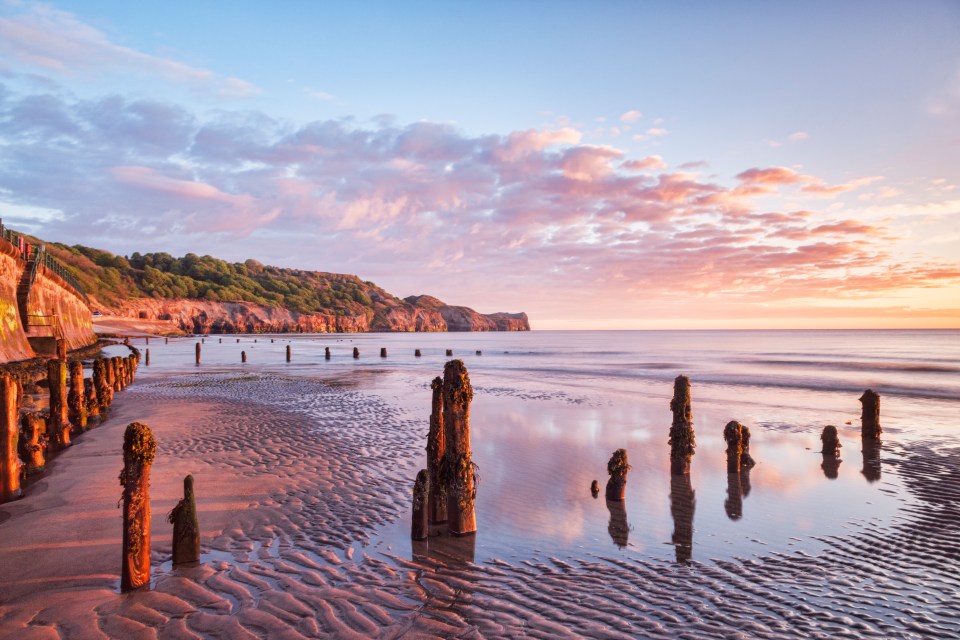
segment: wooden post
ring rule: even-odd
[[[670,407],[673,414],[673,420],[670,432],[669,444],[671,445],[671,473],[675,475],[689,474],[691,460],[695,447],[695,437],[693,426],[690,393],[689,377],[681,375],[675,379],[674,388],[674,396],[670,403]]]
[[[868,388],[859,399],[862,404],[862,413],[861,417],[862,429],[862,437],[875,440],[880,438],[882,431],[880,423],[880,395]]]
[[[18,454],[20,395],[20,391],[16,379],[8,373],[0,373],[0,503],[14,500],[20,497],[22,493],[20,483],[22,463]]]
[[[82,361],[75,360],[70,363],[70,384],[68,396],[68,416],[71,423],[80,431],[87,430],[88,416],[86,402]]]
[[[125,432],[123,449],[124,465],[120,475],[120,481],[123,488],[123,529],[121,591],[126,592],[148,585],[150,578],[150,512],[149,483],[151,466],[156,452],[156,442],[148,426],[137,422],[128,425]]]
[[[418,348],[419,349],[415,349],[415,357],[421,357],[421,350]]]
[[[92,427],[99,421],[100,411],[99,401],[97,396],[95,382],[92,378],[84,381],[84,391],[85,395],[88,421],[88,426]]]
[[[149,366],[150,364],[150,350],[146,348],[145,353],[145,366]]]
[[[48,382],[50,397],[50,415],[48,427],[51,443],[51,448],[56,451],[70,446],[72,428],[69,421],[67,403],[67,375],[66,364],[61,360],[51,360],[47,362]]]
[[[200,533],[194,491],[192,475],[187,475],[184,479],[184,496],[171,511],[168,516],[168,520],[173,526],[173,537],[172,546],[173,554],[172,561],[174,566],[179,565],[200,562]]]
[[[21,460],[25,466],[26,475],[32,475],[42,471],[45,465],[45,452],[48,446],[47,427],[46,419],[39,413],[33,412],[26,412],[21,415],[20,435],[18,445],[18,449]]]
[[[246,363],[247,361],[247,356],[245,351],[241,351],[241,361],[242,363]]]
[[[611,501],[623,501],[625,498],[625,490],[627,473],[631,468],[628,462],[627,450],[621,448],[615,451],[608,462],[607,467],[610,477],[606,485],[605,494],[606,500]]]
[[[380,351],[380,355],[382,358],[386,358],[387,356],[387,349],[384,347],[382,347]]]
[[[446,356],[448,357],[452,357],[453,355],[453,350],[451,349],[447,349],[446,352]]]
[[[447,522],[447,503],[441,476],[441,468],[446,451],[443,418],[443,399],[442,394],[443,380],[437,376],[431,383],[432,392],[432,399],[427,448],[427,457],[429,488],[428,505],[428,515],[430,523],[435,524]]]
[[[330,347],[325,347],[325,357],[326,361],[331,359],[331,354]]]
[[[195,346],[195,361],[196,365],[200,365],[201,361],[201,343],[197,342]]]
[[[413,489],[413,507],[411,531],[411,536],[413,540],[423,540],[427,538],[429,534],[428,511],[429,476],[426,469],[421,469],[418,474]]]
[[[98,357],[94,362],[94,385],[97,397],[100,413],[103,415],[112,403],[113,393],[107,361],[103,357]]]
[[[286,348],[286,362],[291,362],[292,354],[292,352],[291,345],[287,345]],[[327,347],[327,358],[329,358],[329,347]]]
[[[442,474],[448,499],[448,531],[455,536],[476,533],[475,498],[476,494],[475,473],[470,444],[469,406],[473,396],[473,392],[465,365],[461,360],[454,360],[445,364],[443,386],[443,418],[445,434],[445,453]]]
[[[353,358],[358,359],[360,355],[358,347],[354,347],[353,352]]]

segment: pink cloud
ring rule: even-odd
[[[642,117],[642,113],[637,110],[630,110],[620,115],[620,120],[625,123],[631,124],[639,121]]]
[[[560,162],[560,167],[566,177],[574,180],[585,181],[593,181],[601,179],[614,173],[611,162],[622,157],[624,153],[611,147],[591,146],[584,145],[570,148],[565,151]]]
[[[631,171],[635,171],[658,170],[667,168],[667,164],[660,155],[651,155],[638,160],[629,160],[622,163],[621,168]]]
[[[763,169],[757,168],[752,168],[742,172],[735,177],[748,185],[767,185],[771,186],[788,185],[809,181],[809,177],[799,174],[793,170],[785,167],[772,167]]]

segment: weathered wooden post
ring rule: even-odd
[[[353,352],[353,358],[358,359],[360,354],[359,355],[359,351],[358,347],[354,347]]]
[[[246,363],[247,361],[247,356],[245,351],[241,351],[241,361],[242,363]]]
[[[687,376],[680,375],[675,379],[674,388],[674,395],[670,405],[673,417],[669,441],[671,448],[671,473],[675,475],[689,474],[691,460],[695,447],[695,436],[693,427],[690,392],[690,382]]]
[[[108,367],[111,373],[110,377],[114,392],[119,392],[123,390],[124,386],[120,362],[120,358],[117,356],[108,359]]]
[[[600,492],[598,480],[594,479],[591,483],[590,489],[592,497],[597,498]]]
[[[112,386],[110,383],[109,369],[104,358],[98,357],[94,362],[94,385],[101,414],[105,413],[106,409],[112,404],[113,394]]]
[[[837,427],[832,425],[827,425],[824,428],[820,437],[823,446],[821,452],[826,458],[828,456],[836,458],[840,456],[841,444],[839,440]]]
[[[880,423],[880,395],[870,389],[867,389],[859,399],[862,404],[861,427],[862,437],[876,440],[880,438],[882,430]]]
[[[145,345],[149,345],[149,336],[146,336],[145,339]]]
[[[222,344],[222,338],[218,338],[218,344]]]
[[[65,361],[60,360],[50,360],[47,364],[49,394],[50,415],[48,427],[52,450],[56,451],[70,446],[71,440],[72,427],[69,420],[67,402],[67,373]]]
[[[0,503],[18,499],[22,494],[20,482],[22,465],[18,450],[19,428],[19,415],[21,399],[21,394],[16,378],[7,373],[0,373]]]
[[[727,473],[738,473],[743,468],[749,468],[755,465],[755,461],[751,457],[749,450],[750,431],[747,427],[736,421],[729,421],[724,429],[723,436],[727,444]]]
[[[68,417],[71,423],[80,431],[88,429],[88,417],[84,384],[83,368],[81,360],[74,360],[70,365],[70,386],[68,396]]]
[[[612,455],[607,464],[608,472],[610,476],[606,485],[605,494],[606,500],[611,501],[623,501],[625,498],[625,490],[627,473],[631,468],[628,462],[627,451],[622,448],[616,450]]]
[[[150,364],[150,350],[146,348],[145,353],[145,366],[149,366]]]
[[[286,348],[286,362],[291,362],[292,355],[291,350],[291,345],[287,345]],[[327,358],[329,358],[329,347],[327,347]]]
[[[24,463],[26,475],[32,475],[41,471],[45,465],[45,452],[49,443],[47,432],[46,419],[38,412],[26,412],[21,415],[21,419],[18,449],[21,461]]]
[[[169,338],[165,337],[165,344],[168,344],[169,342]]]
[[[454,360],[445,364],[443,386],[443,419],[445,434],[445,455],[443,463],[442,475],[448,499],[447,510],[449,532],[455,535],[464,535],[476,532],[475,498],[476,494],[475,468],[470,447],[469,406],[473,396],[473,392],[465,365],[461,360]]]
[[[200,535],[192,475],[187,475],[184,479],[184,496],[171,511],[168,515],[168,520],[173,526],[172,550],[173,550],[172,562],[174,566],[179,565],[200,562]]]
[[[196,343],[195,348],[195,361],[196,365],[200,365],[201,361],[201,345],[200,343]]]
[[[123,487],[123,530],[121,591],[127,592],[148,584],[150,577],[150,513],[149,484],[151,467],[156,451],[156,442],[148,426],[141,423],[135,422],[128,425],[125,432],[123,450],[124,466],[120,474],[120,482]]]
[[[325,347],[325,358],[326,360],[330,360],[331,358],[331,354],[330,347]]]
[[[425,540],[429,535],[428,508],[429,480],[428,470],[422,468],[418,473],[413,490],[413,508],[411,530],[411,536],[413,540]]]
[[[84,389],[86,404],[88,422],[88,426],[93,427],[99,422],[100,414],[100,408],[94,380],[88,379],[84,381]]]
[[[446,351],[446,355],[447,357],[451,357],[453,356],[453,352],[452,349],[447,349]]]
[[[443,380],[437,376],[431,383],[432,393],[432,399],[427,448],[427,460],[429,485],[428,514],[430,523],[435,524],[447,522],[447,502],[441,474],[442,466],[446,450],[443,417],[443,398],[442,394]]]
[[[415,349],[415,357],[421,357],[421,350],[418,348],[419,349]]]
[[[387,348],[383,347],[382,347],[380,351],[380,355],[382,358],[386,358],[387,356]]]
[[[482,356],[482,351],[480,350],[476,350],[476,356]]]

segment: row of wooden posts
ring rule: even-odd
[[[116,392],[121,391],[134,381],[140,357],[139,351],[131,346],[131,355],[124,357],[96,358],[93,362],[93,377],[84,379],[82,360],[55,359],[47,361],[47,382],[49,389],[49,408],[38,412],[21,410],[24,393],[22,380],[8,373],[0,373],[0,503],[21,498],[23,481],[29,476],[41,473],[50,457],[71,445],[72,439],[102,422]]]
[[[446,522],[448,532],[454,535],[464,535],[476,532],[475,502],[477,478],[470,447],[469,405],[473,395],[465,365],[459,359],[446,363],[443,378],[437,377],[432,382],[433,396],[427,447],[427,468],[419,471],[413,487],[413,511],[411,535],[415,541],[442,534],[442,524]],[[695,445],[689,377],[681,375],[674,380],[674,392],[670,407],[673,417],[669,435],[671,474],[677,476],[689,475]],[[750,469],[756,464],[750,453],[750,429],[734,419],[724,426],[723,436],[726,443],[727,473],[737,473]],[[868,388],[859,399],[862,404],[861,434],[865,444],[878,445],[882,429],[880,425],[880,395]],[[614,452],[607,464],[609,477],[605,490],[606,500],[618,502],[624,501],[627,474],[630,469],[627,451],[621,448]],[[821,452],[825,462],[838,460],[841,446],[836,426],[826,425],[821,434],[822,448]],[[599,496],[599,483],[595,479],[590,486],[594,497]]]
[[[200,366],[201,363],[202,347],[203,339],[195,344],[195,363]],[[286,362],[292,362],[292,349],[290,345],[286,345]],[[360,351],[358,347],[353,347],[353,359],[360,359]],[[329,360],[333,357],[329,346],[325,348],[325,359]],[[384,358],[388,357],[387,347],[381,347],[380,352],[380,356]],[[246,351],[241,351],[241,362],[246,364],[247,360]],[[446,357],[452,357],[453,353],[453,349],[446,349]],[[421,357],[421,351],[419,348],[414,351],[414,357]],[[149,365],[149,348],[146,351],[146,364]],[[477,349],[476,355],[481,357],[482,351]],[[239,338],[236,342],[239,343]]]

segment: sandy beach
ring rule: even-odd
[[[882,451],[860,452],[856,402],[842,409],[843,461],[832,480],[814,451],[821,415],[841,413],[827,398],[814,410],[803,397],[758,403],[744,399],[733,409],[751,422],[758,465],[745,478],[725,474],[722,443],[705,425],[721,424],[730,409],[730,393],[706,387],[697,399],[698,451],[690,477],[670,477],[663,429],[668,388],[654,382],[624,383],[624,392],[522,379],[476,357],[468,360],[476,392],[473,404],[474,456],[480,467],[477,536],[409,540],[411,489],[416,471],[423,466],[430,397],[428,369],[442,369],[443,353],[430,351],[416,369],[371,362],[355,367],[345,355],[325,370],[307,358],[308,342],[295,342],[295,365],[285,368],[278,356],[286,339],[206,339],[209,365],[187,366],[194,341],[151,339],[153,367],[142,367],[136,383],[118,395],[106,422],[80,437],[17,502],[0,505],[0,638],[632,637],[955,637],[960,631],[958,553],[960,450],[955,431],[910,427],[910,412],[922,401],[890,399]],[[159,444],[151,485],[153,579],[149,590],[119,595],[120,525],[118,472],[123,428],[134,419],[149,424]],[[190,472],[195,479],[202,536],[202,563],[196,567],[172,569],[169,512],[180,496],[182,477]],[[589,481],[605,479],[604,462],[619,441],[632,456],[625,507],[591,498]],[[239,367],[240,348],[254,354],[249,365]],[[387,344],[389,338],[373,335],[360,344]],[[315,340],[345,351],[335,337]]]

